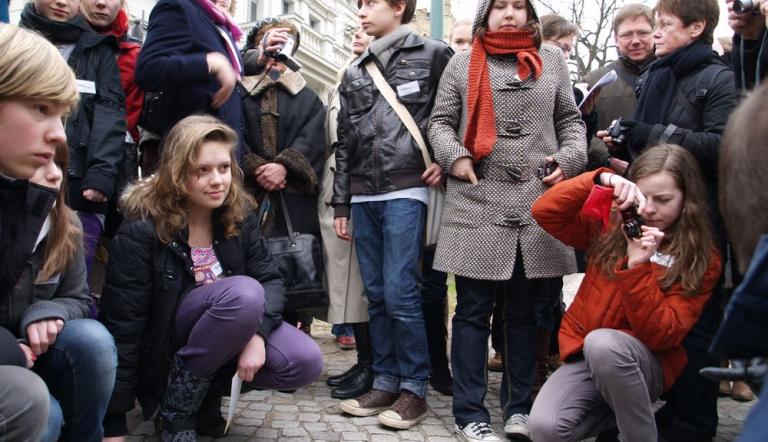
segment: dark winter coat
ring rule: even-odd
[[[46,239],[37,246],[22,272],[10,295],[0,298],[0,325],[9,329],[18,337],[26,339],[26,329],[29,324],[46,319],[59,319],[66,322],[70,320],[86,318],[89,312],[88,303],[90,298],[88,289],[84,253],[81,246],[65,270],[49,278],[43,279],[40,273],[44,265]]]
[[[757,40],[743,40],[740,35],[735,33],[732,40],[731,62],[734,68],[736,87],[739,91],[747,91],[754,88],[757,83],[762,83],[768,75],[768,47],[761,51],[761,47],[768,46],[768,34],[765,29]],[[755,77],[759,74],[759,78]]]
[[[245,157],[243,165],[246,183],[260,202],[266,195],[266,191],[257,184],[253,174],[256,168],[271,162],[283,165],[287,171],[287,186],[283,193],[294,230],[303,233],[320,234],[317,212],[318,178],[322,172],[325,150],[325,134],[324,129],[325,111],[322,103],[314,91],[307,87],[304,79],[299,73],[286,71],[277,82],[261,75],[248,77],[243,80],[243,85],[248,94],[243,101],[245,120],[245,141],[250,152]],[[287,231],[276,193],[271,193],[270,198],[271,212],[264,232],[267,237],[286,235]]]
[[[419,92],[397,97],[412,116],[426,141],[427,126],[441,76],[453,52],[445,43],[409,33],[391,56],[387,66],[381,66],[377,58],[368,51],[350,65],[344,73],[340,87],[341,110],[339,114],[338,140],[335,152],[337,168],[334,183],[334,195],[332,201],[336,217],[349,217],[349,206],[352,195],[374,195],[414,187],[427,186],[420,178],[426,168],[417,143],[375,85],[364,67],[372,59],[394,91],[397,87],[417,81]]]
[[[0,175],[0,264],[0,300],[9,297],[30,258],[40,231],[57,197],[57,192],[52,189],[34,184],[24,180],[13,180]]]
[[[639,79],[653,58],[642,65],[633,62],[621,56],[619,59],[586,75],[584,79],[591,88],[603,75],[612,70],[616,71],[618,78],[614,83],[605,86],[601,89],[595,104],[595,111],[598,117],[597,124],[597,130],[606,130],[612,121],[619,117],[630,118],[634,115],[637,102],[636,89],[639,85]],[[603,141],[597,138],[588,137],[588,160],[587,169],[591,170],[604,165],[610,155]],[[629,157],[627,152],[620,150],[612,154],[613,156],[628,161]]]
[[[164,134],[177,122],[187,116],[198,113],[206,113],[221,119],[242,136],[242,110],[239,84],[235,89],[229,99],[218,109],[212,109],[211,102],[214,94],[221,88],[216,78],[208,72],[206,53],[217,52],[229,57],[226,44],[216,25],[194,1],[186,0],[161,0],[155,6],[150,14],[147,35],[136,65],[136,81],[142,89],[151,92],[162,92],[169,105],[162,132]]]
[[[118,367],[115,387],[107,415],[121,415],[134,408],[134,402],[137,397],[147,417],[151,415],[162,398],[171,361],[176,350],[173,346],[173,328],[177,307],[181,300],[196,286],[186,229],[176,234],[167,245],[158,240],[154,220],[139,220],[125,221],[110,245],[110,256],[102,298],[101,320],[114,337],[118,351]],[[265,290],[265,312],[259,332],[266,339],[282,322],[281,314],[284,303],[284,289],[281,275],[259,231],[255,216],[251,215],[239,225],[239,235],[226,239],[220,223],[214,225],[213,248],[226,276],[247,275],[259,281]]]
[[[726,124],[737,103],[733,71],[723,63],[714,52],[705,63],[693,72],[678,81],[677,85],[680,92],[676,96],[666,115],[661,119],[665,124],[653,124],[644,146],[648,147],[661,143],[672,143],[677,144],[688,150],[698,161],[705,183],[716,229],[719,237],[724,238],[722,223],[717,214],[717,168],[719,147]],[[705,84],[709,78],[709,84]]]
[[[87,82],[93,89],[86,87],[81,88],[79,105],[75,112],[68,117],[66,127],[67,140],[70,151],[68,174],[68,204],[75,210],[100,213],[107,213],[107,204],[88,201],[81,196],[84,189],[98,190],[110,199],[114,197],[116,179],[125,153],[126,122],[125,117],[125,97],[120,81],[120,75],[116,60],[118,44],[114,37],[97,34],[87,24],[81,16],[77,16],[68,23],[77,28],[79,33],[74,50],[67,60],[81,85]],[[58,37],[45,28],[46,20],[35,11],[33,4],[29,3],[22,14],[21,26],[39,31],[52,42],[58,41]]]

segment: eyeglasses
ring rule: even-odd
[[[618,35],[618,39],[625,41],[630,41],[635,38],[642,39],[648,38],[652,33],[652,31],[635,31],[633,32],[626,32]]]

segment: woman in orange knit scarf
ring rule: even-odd
[[[497,289],[501,291],[505,324],[501,400],[506,434],[516,438],[529,438],[527,419],[532,402],[531,394],[535,376],[535,347],[536,329],[534,306],[537,295],[548,294],[551,284],[562,276],[577,271],[572,250],[543,231],[531,218],[531,205],[551,185],[580,173],[586,162],[585,129],[573,98],[567,66],[558,48],[542,46],[537,15],[529,0],[480,0],[473,28],[474,39],[471,51],[455,55],[444,71],[431,118],[428,137],[438,163],[449,172],[446,201],[433,268],[456,274],[457,308],[453,323],[452,366],[455,380],[453,410],[458,434],[466,440],[500,441],[490,426],[490,416],[483,402],[487,389],[486,374],[488,323]]]

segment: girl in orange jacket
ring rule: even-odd
[[[532,209],[533,217],[542,228],[564,243],[587,252],[588,265],[586,274],[572,304],[564,316],[559,335],[561,357],[566,363],[550,377],[536,399],[531,416],[532,437],[538,442],[579,440],[594,436],[604,429],[617,425],[624,441],[648,441],[658,439],[651,403],[672,385],[685,366],[687,358],[681,343],[698,318],[720,276],[721,264],[714,242],[706,211],[706,197],[701,176],[690,153],[676,145],[661,145],[648,150],[633,163],[629,180],[603,169],[581,175],[554,186],[537,201]],[[642,218],[642,226],[636,237],[630,237],[622,225],[634,208]],[[611,215],[611,199],[617,208]],[[618,223],[618,212],[625,219]]]

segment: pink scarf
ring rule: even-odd
[[[197,3],[216,24],[222,26],[227,29],[232,36],[235,42],[239,41],[240,37],[242,36],[242,32],[236,23],[230,18],[228,14],[223,13],[216,7],[214,3],[209,0],[196,0]]]

